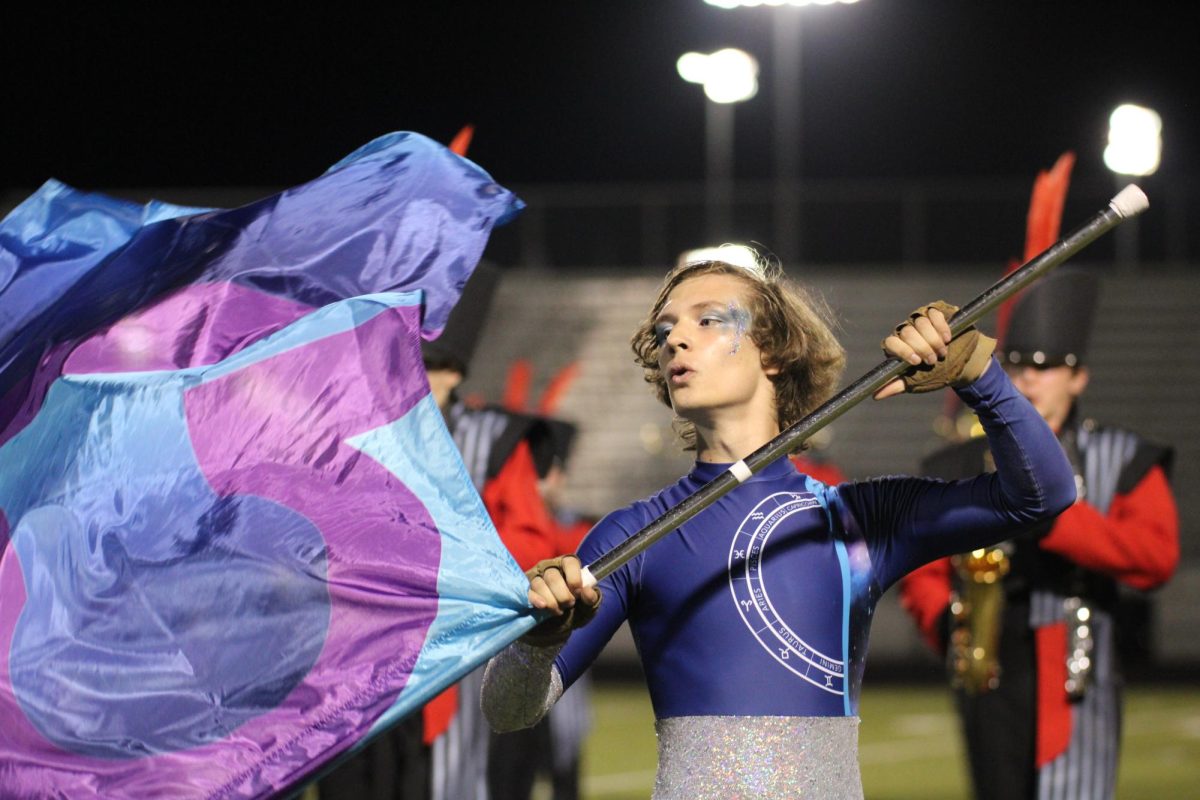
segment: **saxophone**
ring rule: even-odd
[[[960,588],[951,598],[952,625],[948,653],[948,657],[952,686],[976,695],[997,688],[999,684],[998,648],[1004,600],[1003,578],[1011,568],[1011,544],[1007,543],[954,556],[951,561],[960,578]]]

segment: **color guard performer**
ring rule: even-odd
[[[604,554],[722,473],[728,471],[829,397],[839,377],[844,356],[815,304],[776,271],[708,261],[679,266],[669,274],[632,344],[648,381],[686,426],[685,435],[697,458],[693,471],[662,492],[608,515],[587,535],[576,556],[545,561],[530,571],[530,603],[555,615],[489,662],[483,693],[484,711],[495,730],[532,726],[587,667],[623,621],[630,622],[655,709],[659,748],[655,798],[768,797],[862,798],[857,755],[858,701],[872,610],[883,592],[911,569],[950,553],[993,544],[1017,529],[1051,518],[1075,500],[1070,465],[1047,426],[991,358],[993,342],[972,329],[952,340],[946,318],[954,309],[941,303],[920,309],[885,340],[885,351],[913,365],[907,374],[876,393],[882,398],[916,387],[931,389],[952,385],[981,418],[996,456],[997,471],[958,483],[895,476],[830,486],[799,473],[788,458],[777,460],[601,580],[598,587],[584,587],[580,566]]]

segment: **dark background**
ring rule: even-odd
[[[777,8],[722,10],[695,0],[534,1],[397,3],[385,10],[251,3],[50,5],[37,11],[6,12],[0,49],[0,187],[32,189],[51,176],[81,188],[153,186],[282,186],[308,180],[368,139],[392,130],[413,130],[447,143],[465,122],[477,125],[470,156],[503,184],[690,180],[702,177],[704,164],[703,90],[678,78],[674,63],[682,52],[738,45],[756,55],[762,67],[759,96],[737,108],[737,178],[769,178],[773,163],[771,29]],[[1076,175],[1101,174],[1108,112],[1123,101],[1155,107],[1164,119],[1163,174],[1196,175],[1195,28],[1152,4],[863,0],[857,4],[807,7],[802,13],[802,175],[815,178],[1029,176],[1069,148],[1079,153]]]

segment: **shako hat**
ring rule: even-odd
[[[498,268],[487,263],[479,263],[465,285],[460,298],[449,314],[446,325],[440,336],[432,341],[422,340],[422,356],[427,366],[455,369],[465,376],[485,323],[501,275]]]
[[[1041,367],[1067,366],[1074,367],[1085,364],[1099,292],[1099,282],[1093,274],[1077,269],[1059,269],[1027,289],[1018,296],[1003,337],[1001,357],[1005,364]]]

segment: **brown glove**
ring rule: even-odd
[[[525,643],[537,647],[552,647],[564,643],[574,629],[584,626],[593,619],[599,606],[601,598],[597,589],[598,596],[594,604],[588,604],[578,597],[574,606],[568,609],[562,614],[548,619],[535,627],[519,640]],[[567,555],[541,561],[525,573],[531,583],[535,578],[543,576],[547,571],[554,570],[565,573],[563,569],[564,559],[571,558],[578,560],[577,556]]]
[[[902,376],[906,393],[925,393],[948,387],[959,388],[970,384],[980,377],[988,364],[997,341],[983,334],[973,326],[951,339],[946,357],[935,364],[910,367]],[[915,310],[904,323],[896,327],[895,331],[897,335],[908,325],[934,308],[942,312],[948,320],[958,311],[958,307],[939,300]]]

